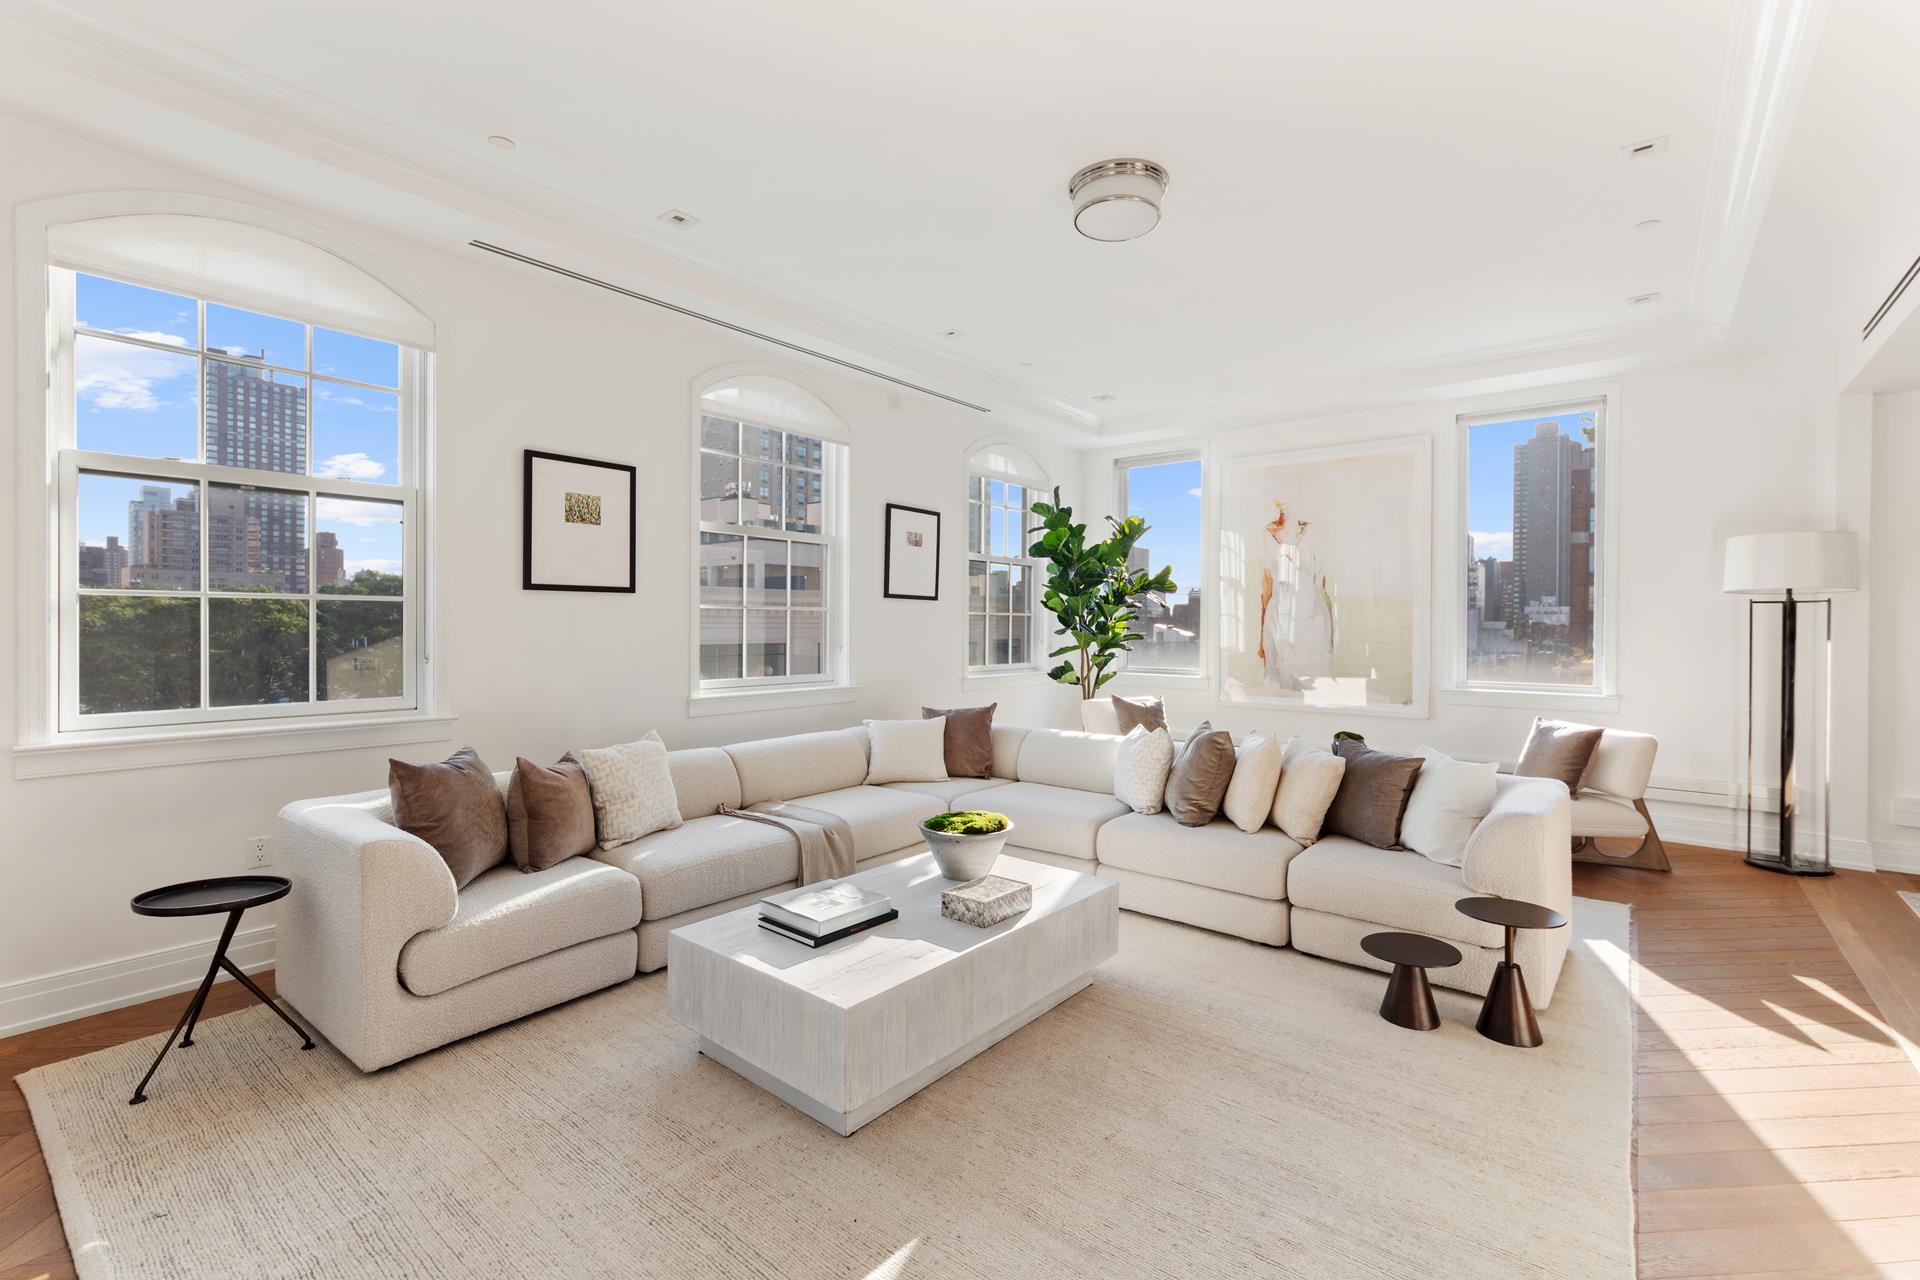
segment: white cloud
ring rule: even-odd
[[[351,573],[367,570],[384,573],[397,573],[401,571],[401,561],[397,559],[381,558],[367,558],[347,561],[347,570]]]
[[[315,476],[342,478],[365,481],[375,480],[385,474],[386,469],[383,463],[373,459],[365,452],[351,452],[332,456],[318,463],[314,472]]]
[[[1202,496],[1202,490],[1197,487],[1187,489],[1187,495],[1191,497],[1198,498]]]
[[[1503,560],[1511,560],[1513,551],[1513,536],[1511,532],[1486,532],[1470,531],[1475,558],[1484,558],[1488,556]]]
[[[194,365],[170,354],[149,348],[101,340],[89,340],[75,343],[75,393],[82,403],[98,408],[112,410],[153,411],[168,403],[160,385],[184,381],[192,402]],[[134,334],[159,341],[176,342],[166,334]]]
[[[365,527],[400,524],[402,507],[396,503],[391,503],[320,497],[317,501],[316,523]]]

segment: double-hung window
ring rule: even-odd
[[[68,731],[415,708],[416,520],[422,354],[405,346],[223,301],[55,264],[47,281],[55,330],[49,404],[58,459],[60,610],[58,637],[59,726]]]
[[[1035,488],[978,471],[970,471],[968,479],[968,668],[977,673],[1029,668],[1036,664],[1034,627],[1042,569],[1028,553],[1029,533],[1035,523],[1031,510]]]
[[[1149,528],[1131,552],[1130,568],[1151,573],[1169,566],[1176,586],[1172,593],[1147,593],[1136,600],[1138,615],[1132,628],[1143,637],[1132,644],[1125,661],[1126,671],[1192,676],[1203,670],[1200,649],[1205,595],[1201,581],[1204,537],[1203,468],[1200,457],[1189,454],[1120,460],[1116,465],[1119,508],[1128,515],[1141,517]]]

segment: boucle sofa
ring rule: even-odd
[[[1272,826],[1246,834],[1225,820],[1184,828],[1166,814],[1138,815],[1112,795],[1117,736],[996,725],[991,777],[868,786],[867,730],[861,727],[668,753],[683,825],[533,874],[498,866],[456,892],[450,872],[430,846],[395,827],[386,790],[298,802],[279,815],[293,889],[282,905],[278,930],[278,990],[311,1024],[366,1071],[665,965],[670,930],[753,902],[799,876],[796,842],[778,828],[719,812],[770,800],[794,800],[847,818],[862,870],[922,850],[919,822],[949,808],[991,808],[1013,818],[1018,856],[1109,877],[1119,885],[1123,908],[1358,965],[1385,968],[1358,948],[1361,936],[1383,928],[1430,933],[1459,945],[1464,962],[1429,975],[1436,984],[1483,992],[1500,955],[1500,932],[1456,913],[1453,902],[1472,893],[1516,897],[1570,911],[1569,796],[1560,782],[1502,777],[1495,805],[1472,837],[1460,869],[1334,836],[1304,849]],[[1537,1003],[1548,1004],[1564,957],[1568,930],[1521,932],[1517,951]]]

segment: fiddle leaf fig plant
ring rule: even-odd
[[[1143,635],[1130,630],[1139,613],[1134,601],[1145,592],[1170,593],[1177,589],[1169,565],[1155,573],[1129,568],[1130,553],[1149,527],[1140,517],[1106,518],[1111,531],[1104,539],[1089,542],[1086,525],[1073,521],[1073,509],[1061,504],[1059,487],[1054,488],[1051,502],[1033,502],[1031,511],[1044,522],[1030,532],[1035,538],[1027,554],[1047,563],[1048,574],[1041,601],[1060,623],[1058,633],[1070,640],[1047,656],[1063,659],[1047,673],[1050,680],[1079,687],[1083,700],[1096,697],[1100,688],[1116,675],[1111,664]]]

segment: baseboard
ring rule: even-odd
[[[1745,813],[1737,808],[1730,809],[1717,802],[1687,803],[1668,798],[1650,804],[1655,826],[1666,842],[1745,853],[1748,847]],[[1877,841],[1847,837],[1833,837],[1830,849],[1831,864],[1840,869],[1920,874],[1920,843]],[[1753,833],[1755,851],[1770,854],[1777,850],[1777,833],[1770,823],[1756,820]]]
[[[96,965],[85,966],[0,987],[0,1038],[194,988],[204,976],[215,946],[212,938]],[[274,959],[274,925],[267,924],[237,932],[229,948],[229,957],[248,974],[272,967]]]

